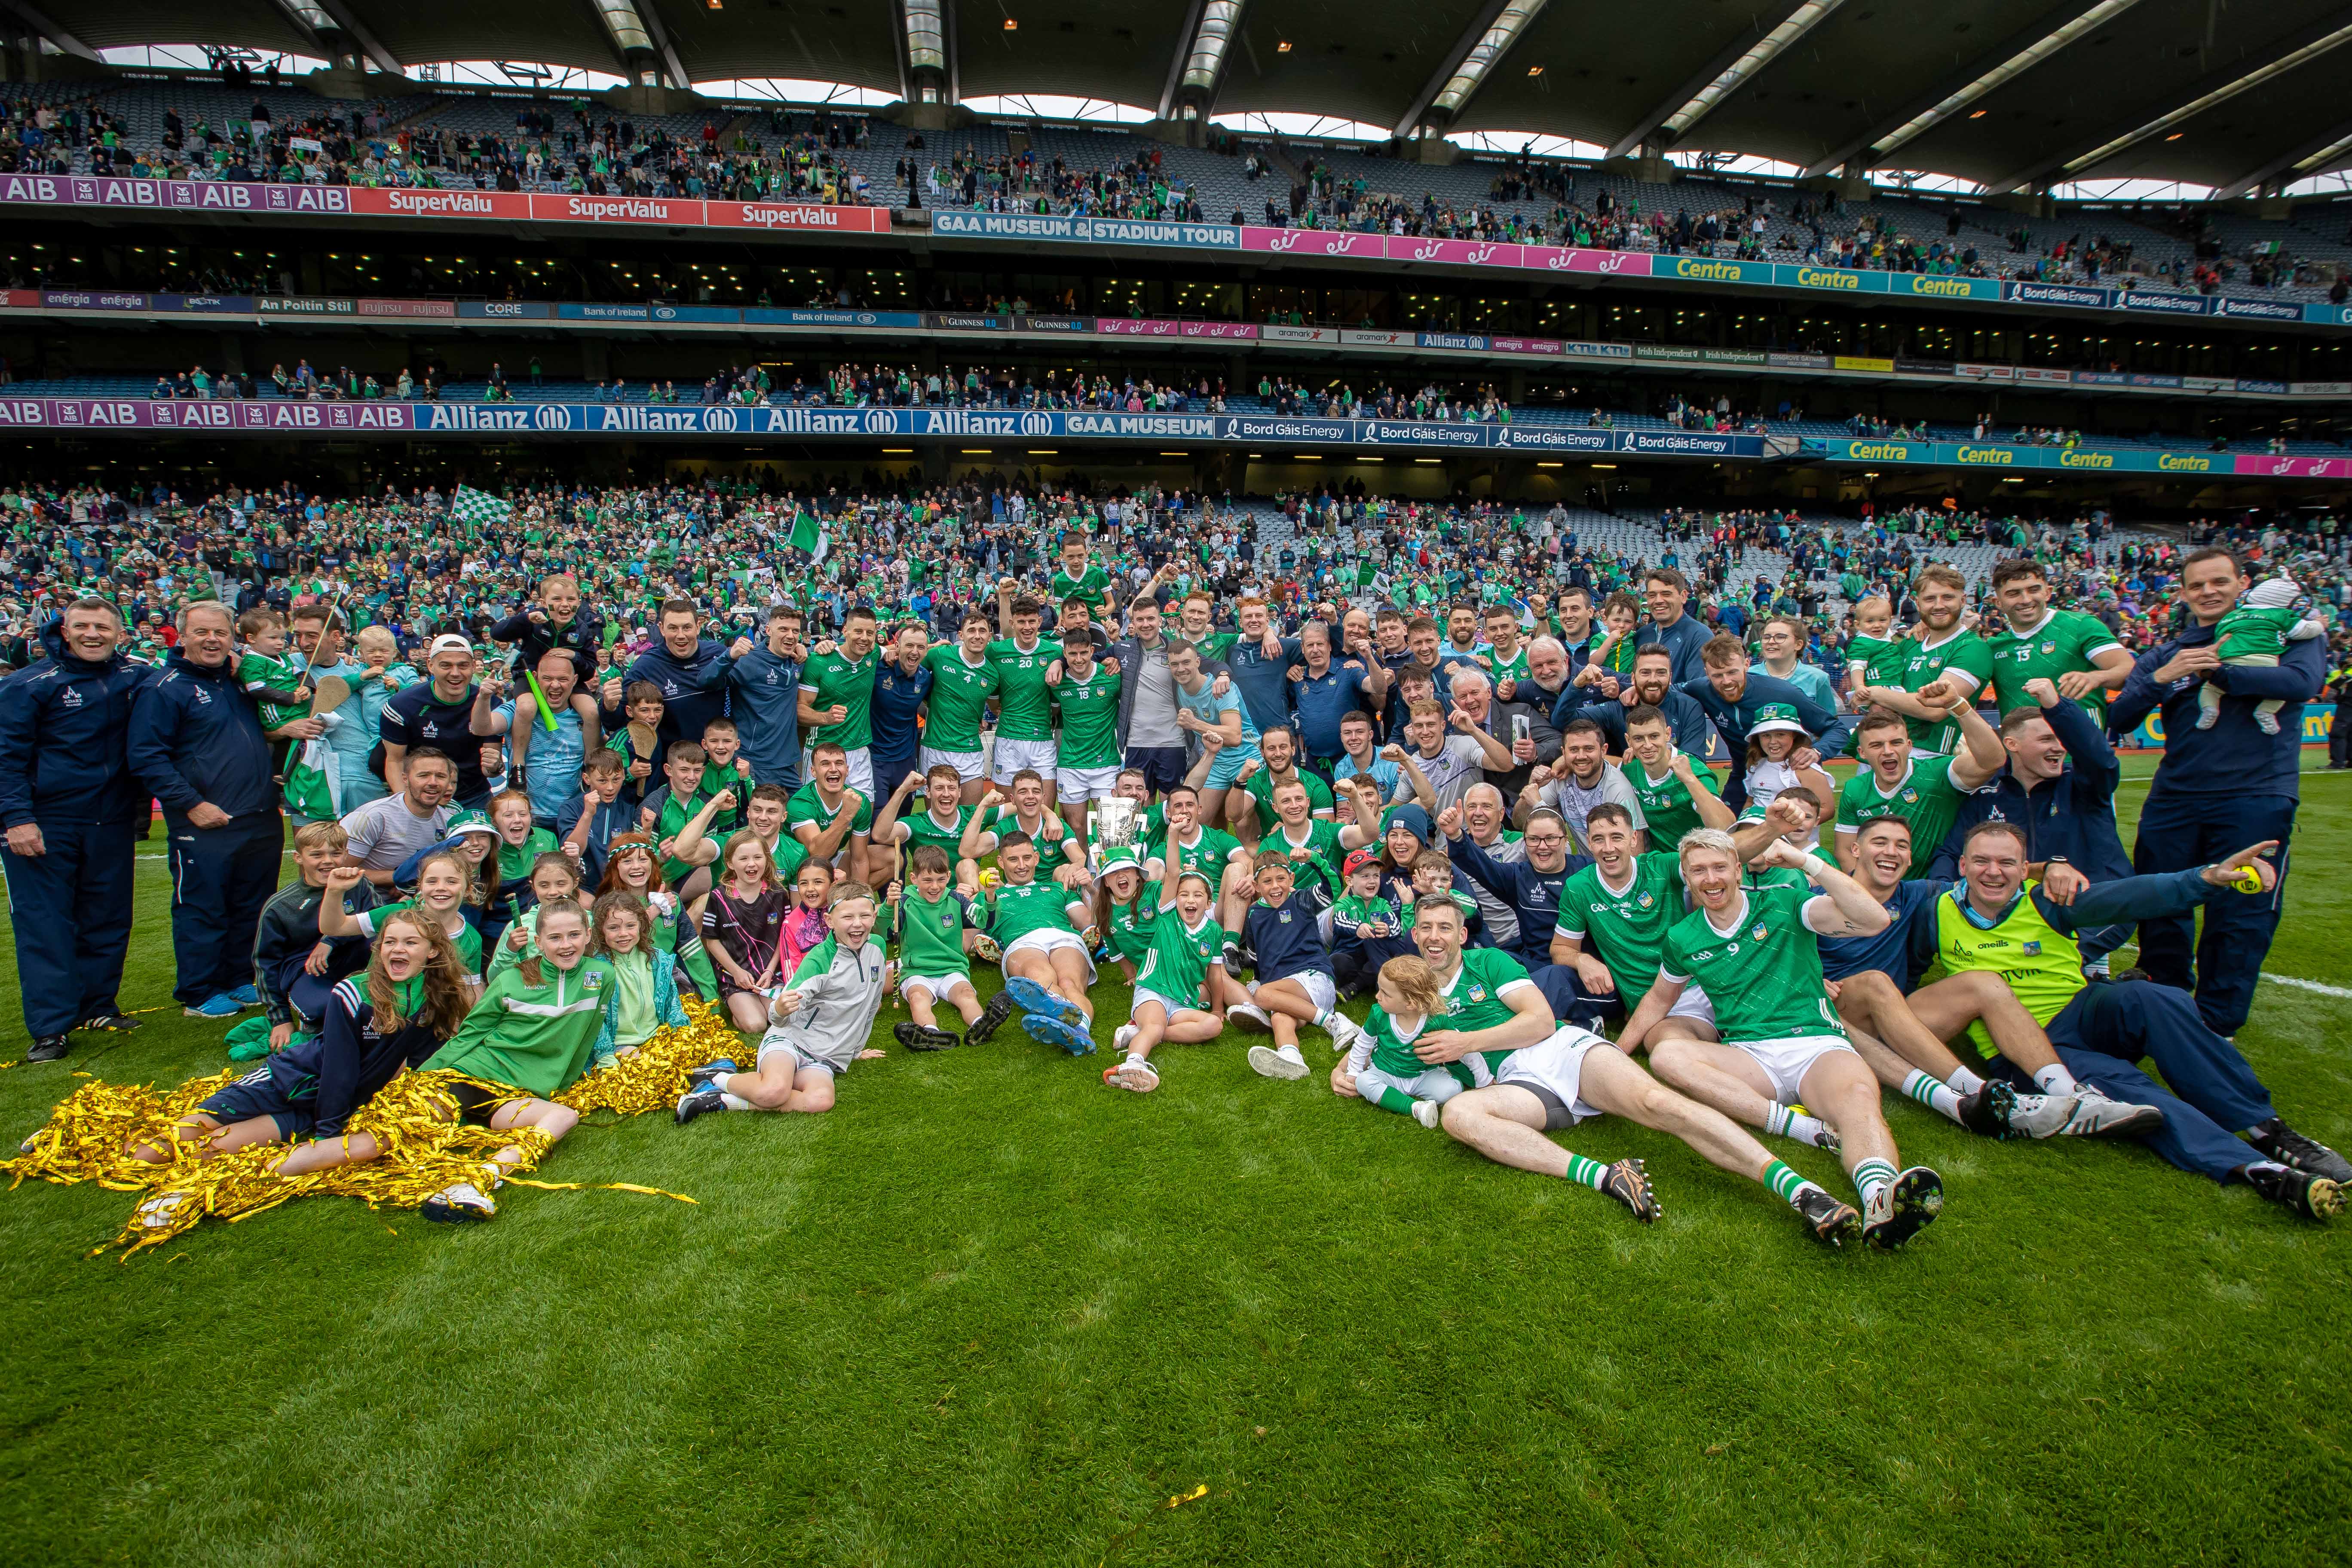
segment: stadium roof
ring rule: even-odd
[[[577,0],[553,6],[443,0],[120,0],[85,9],[49,0],[0,0],[3,8],[79,52],[195,44],[320,58],[322,17],[381,64],[535,62],[613,79],[652,63],[671,85],[792,81],[783,97],[807,99],[837,83],[836,100],[878,105],[910,93],[909,21],[941,35],[941,98],[971,103],[1024,94],[1093,100],[1109,117],[1139,121],[1184,106],[1216,118],[1305,116],[1369,134],[1431,132],[1570,151],[1738,155],[1744,167],[1824,173],[1842,167],[1922,171],[1993,192],[2121,180],[2179,183],[2228,194],[2352,167],[2352,5],[2336,0],[1679,0],[1607,7],[1560,0],[1168,0],[1151,5],[1065,0]]]

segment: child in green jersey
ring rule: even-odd
[[[1899,640],[1889,637],[1893,616],[1892,606],[1884,596],[1873,596],[1853,605],[1848,616],[1852,629],[1847,645],[1847,669],[1849,689],[1870,685],[1891,685],[1899,683],[1901,661],[1896,655]]]
[[[1629,593],[1612,593],[1602,603],[1599,617],[1604,628],[1604,636],[1592,647],[1586,668],[1600,673],[1617,677],[1622,681],[1632,674],[1638,650],[1636,635],[1643,617],[1643,606]]]
[[[552,900],[579,899],[582,880],[579,869],[567,855],[558,853],[541,856],[532,866],[527,884],[533,906],[519,914],[505,934],[490,962],[489,974],[493,977],[528,957],[535,949],[539,908]]]
[[[604,1024],[593,1050],[595,1068],[601,1071],[634,1053],[661,1026],[684,1027],[691,1021],[680,1005],[670,954],[657,944],[653,911],[633,892],[616,890],[598,896],[592,911],[593,951],[613,967],[614,982],[606,993]]]
[[[1377,850],[1366,848],[1350,852],[1346,860],[1346,893],[1332,908],[1334,972],[1343,994],[1352,994],[1375,967],[1365,947],[1366,941],[1399,937],[1404,927],[1397,904],[1381,895],[1383,871]]]
[[[2223,665],[2275,668],[2289,642],[2323,637],[2325,626],[2295,608],[2303,592],[2292,578],[2281,573],[2256,584],[2215,626],[2213,646]],[[2198,729],[2211,729],[2217,721],[2223,691],[2210,680],[2200,688]],[[2278,734],[2277,714],[2284,700],[2272,699],[2255,703],[2254,723],[2265,734]]]
[[[419,862],[415,892],[412,898],[355,913],[347,911],[347,890],[364,876],[359,868],[336,868],[326,873],[325,894],[318,912],[321,938],[358,936],[372,942],[384,919],[400,910],[414,909],[433,919],[458,953],[469,1001],[480,994],[483,983],[482,947],[479,933],[466,915],[466,898],[474,879],[452,850],[434,850]]]
[[[1349,1055],[1347,1071],[1354,1078],[1358,1096],[1395,1113],[1411,1116],[1426,1128],[1438,1127],[1440,1108],[1463,1089],[1480,1086],[1474,1074],[1486,1070],[1484,1057],[1475,1052],[1458,1062],[1433,1066],[1420,1060],[1412,1047],[1432,1017],[1444,1012],[1446,1000],[1427,961],[1414,954],[1390,958],[1378,972],[1374,1010]]]
[[[285,624],[275,610],[256,607],[238,617],[236,625],[243,645],[236,674],[241,689],[257,700],[263,730],[275,730],[307,715],[311,689],[285,655],[287,641]]]
[[[939,1050],[960,1043],[956,1035],[937,1026],[935,1005],[946,1002],[961,1016],[968,1030],[983,1014],[971,978],[963,932],[972,924],[968,904],[951,889],[948,854],[935,843],[917,846],[910,858],[913,889],[894,882],[885,896],[897,920],[899,943],[898,994],[906,1001],[912,1020],[893,1025],[893,1037],[910,1050]]]
[[[1206,876],[1198,870],[1174,870],[1181,864],[1171,844],[1163,863],[1176,873],[1171,902],[1164,903],[1154,925],[1150,949],[1135,983],[1133,1020],[1114,1032],[1113,1046],[1126,1053],[1123,1060],[1102,1073],[1105,1084],[1144,1094],[1158,1089],[1160,1076],[1148,1058],[1162,1042],[1200,1043],[1213,1039],[1224,1029],[1224,1015],[1218,991],[1213,988],[1212,972],[1223,975],[1225,933],[1212,910],[1214,893]]]
[[[1116,964],[1127,984],[1134,984],[1138,967],[1146,959],[1160,903],[1161,884],[1146,879],[1142,864],[1132,846],[1119,846],[1108,850],[1096,881],[1087,938],[1100,944],[1097,956]]]

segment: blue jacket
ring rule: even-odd
[[[742,755],[751,761],[754,782],[796,788],[800,781],[801,752],[798,706],[803,661],[781,658],[761,644],[730,665],[727,678],[728,700],[739,729]]]
[[[126,738],[135,697],[157,671],[118,653],[100,664],[66,655],[58,621],[40,633],[50,658],[0,681],[0,828],[37,822],[119,825],[144,821],[147,794],[130,769]]]
[[[661,643],[633,660],[624,683],[648,680],[662,689],[666,710],[657,733],[662,757],[667,758],[668,745],[682,739],[699,744],[704,727],[711,719],[726,716],[728,704],[727,677],[732,662],[723,644],[704,637],[690,658],[679,660]]]
[[[275,811],[278,798],[269,744],[254,704],[240,689],[227,661],[208,669],[188,663],[182,648],[169,654],[162,674],[141,690],[130,715],[127,749],[130,769],[176,824],[198,804],[208,802],[234,817]]]
[[[2160,711],[2166,748],[2150,788],[2150,798],[2173,794],[2193,796],[2263,795],[2298,798],[2303,706],[2319,693],[2326,680],[2324,637],[2289,643],[2276,668],[2222,667],[2203,677],[2192,676],[2159,688],[2153,674],[2182,648],[2207,646],[2213,642],[2213,628],[2190,625],[2179,636],[2140,656],[2108,710],[2111,731],[2128,733],[2153,711]],[[2209,731],[2197,729],[2199,689],[2209,680],[2224,693],[2216,722]],[[2285,704],[2277,716],[2279,734],[2266,735],[2253,722],[2253,704],[2275,697]]]
[[[1448,854],[1454,865],[1494,895],[1512,904],[1518,922],[1517,941],[1504,950],[1530,968],[1550,963],[1549,948],[1558,922],[1562,886],[1568,877],[1593,862],[1584,857],[1570,853],[1559,873],[1542,873],[1528,863],[1496,861],[1465,833],[1444,842]]]
[[[2028,858],[2037,861],[2059,855],[2094,882],[2114,881],[2133,875],[2132,858],[2119,839],[2113,797],[2121,775],[2118,759],[2098,725],[2077,702],[2063,700],[2041,711],[2067,750],[2071,763],[2056,777],[2028,790],[2006,766],[1989,785],[1964,799],[1952,830],[1935,857],[1929,874],[1939,879],[1957,878],[1959,851],[1969,830],[1986,819],[2017,823],[2027,834]]]
[[[935,679],[932,670],[919,664],[912,676],[906,674],[894,659],[885,659],[877,667],[871,697],[872,742],[869,750],[874,756],[904,763],[910,770],[918,749],[917,715]],[[885,796],[899,781],[893,777],[886,785],[878,773],[876,779],[877,794]]]

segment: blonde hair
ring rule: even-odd
[[[1425,1017],[1442,1011],[1444,1005],[1443,991],[1433,971],[1426,960],[1415,955],[1402,955],[1387,960],[1381,967],[1378,978],[1391,988],[1411,1006]]]
[[[326,848],[341,854],[348,847],[348,834],[338,821],[329,819],[309,823],[296,830],[292,839],[298,850]]]

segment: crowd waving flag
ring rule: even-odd
[[[454,492],[448,511],[454,520],[470,526],[478,526],[511,521],[513,509],[510,502],[476,489],[461,485]]]
[[[814,561],[823,561],[827,552],[830,538],[817,516],[804,510],[796,513],[786,540],[787,546],[807,552]]]

